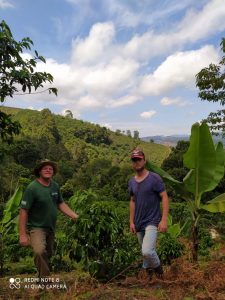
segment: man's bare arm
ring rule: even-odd
[[[28,216],[28,211],[25,209],[21,208],[19,214],[19,242],[21,246],[27,246],[29,245],[29,241],[28,236],[26,232],[26,227]]]
[[[78,217],[78,215],[64,202],[63,202],[59,204],[58,207],[61,212],[75,221]]]
[[[166,191],[162,191],[164,192],[160,193],[160,197],[162,198],[162,217],[160,222],[158,226],[158,230],[161,232],[165,232],[167,231],[167,227],[168,227],[167,223],[169,208],[169,201],[168,196]]]
[[[130,202],[130,230],[132,234],[136,233],[134,222],[135,208],[135,204],[134,197],[131,197]]]

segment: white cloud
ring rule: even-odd
[[[193,11],[189,11],[179,26],[180,30],[179,33],[182,39],[187,42],[189,41],[193,42],[201,38],[207,37],[215,32],[222,32],[225,28],[225,5],[224,0],[213,0],[208,2],[208,4],[199,12]]]
[[[106,50],[111,44],[113,40],[114,34],[115,36],[115,31],[113,23],[109,22],[110,23],[98,23],[93,25],[87,38],[83,40],[78,38],[73,41],[72,48],[72,63],[77,65],[78,64],[86,64],[95,63],[99,61],[104,55],[105,57]]]
[[[122,47],[121,51],[126,57],[130,57],[144,61],[161,54],[172,53],[170,52],[176,49],[181,49],[186,44],[195,42],[201,39],[214,35],[214,33],[222,32],[225,28],[225,9],[224,0],[212,0],[199,11],[196,10],[188,11],[184,18],[178,25],[172,26],[173,31],[171,29],[164,33],[158,34],[151,30],[148,31],[141,35],[136,34],[129,42]]]
[[[149,110],[151,111],[142,112],[140,115],[141,118],[149,119],[150,118],[157,113],[156,112],[155,110]]]
[[[141,24],[146,24],[151,25],[156,23],[157,21],[175,14],[187,8],[187,6],[196,4],[194,0],[185,0],[179,1],[175,0],[165,1],[161,1],[157,3],[157,1],[142,0],[142,1],[131,0],[127,1],[115,0],[107,0],[107,6],[108,12],[114,20],[117,25],[121,27],[132,27],[134,28]],[[198,2],[199,4],[206,1],[199,0]]]
[[[9,2],[11,1],[4,0],[0,0],[0,8],[4,8],[2,9],[7,8],[12,8],[15,6],[11,3]]]
[[[103,66],[98,66],[94,68],[88,68],[86,75],[83,79],[83,83],[86,89],[92,93],[96,95],[100,95],[107,96],[123,91],[125,89],[127,89],[134,83],[132,79],[135,75],[136,71],[137,71],[139,66],[136,62],[131,60],[127,60],[116,57],[110,61],[107,65]]]
[[[109,129],[112,129],[112,125],[111,125],[107,123],[103,123],[105,124],[100,124],[100,126],[105,127]]]
[[[211,63],[218,63],[219,57],[217,51],[211,46],[204,46],[203,48],[194,51],[178,52],[170,56],[151,74],[144,76],[139,88],[140,94],[145,95],[159,95],[174,88],[179,86],[183,86],[193,88],[195,83],[195,75],[204,67],[205,67]]]
[[[139,99],[140,101],[140,97],[139,96],[131,95],[127,95],[122,97],[121,97],[115,100],[112,100],[110,103],[110,107],[120,107],[126,105],[130,105],[138,101]]]
[[[218,52],[211,46],[206,46],[200,49],[191,51],[179,51],[167,57],[152,73],[146,74],[146,67],[151,68],[150,61],[152,57],[171,52],[174,48],[178,49],[187,42],[194,42],[209,33],[212,34],[225,28],[225,16],[224,7],[221,0],[212,0],[200,11],[193,11],[188,13],[180,24],[174,26],[174,31],[158,34],[150,30],[141,35],[134,35],[128,42],[118,43],[116,39],[118,31],[112,22],[98,23],[93,25],[87,37],[83,38],[77,38],[72,42],[71,57],[70,62],[62,64],[52,59],[47,59],[45,64],[39,62],[36,68],[40,71],[47,71],[54,76],[53,86],[58,87],[58,98],[47,93],[39,95],[32,95],[32,101],[49,102],[63,106],[69,109],[78,116],[84,111],[117,108],[127,105],[131,105],[147,96],[159,95],[181,86],[193,89],[195,85],[195,75],[204,67],[213,62],[218,62]],[[164,11],[158,12],[167,15],[188,5],[189,0],[179,6],[174,0],[171,8],[167,7]],[[185,105],[184,101],[177,99],[164,100],[160,104],[165,105]],[[206,27],[200,30],[199,27],[203,27],[201,20],[208,16]],[[75,0],[70,0],[77,5],[82,2]],[[124,6],[117,0],[115,5]],[[130,13],[135,14],[135,10],[129,9]],[[89,6],[91,1],[86,1],[85,5]],[[26,96],[29,102],[31,96]],[[212,8],[212,15],[208,15]],[[45,88],[51,87],[47,84]],[[190,23],[187,27],[188,19]],[[217,18],[221,21],[216,22]]]
[[[25,98],[29,101],[32,96],[32,101],[49,102],[64,106],[72,111],[74,115],[79,116],[84,111],[100,109],[116,108],[132,104],[143,99],[143,97],[151,95],[160,95],[178,86],[193,87],[196,73],[202,68],[208,65],[209,63],[218,61],[218,55],[216,50],[211,46],[207,46],[195,51],[178,52],[170,56],[151,74],[141,77],[140,73],[143,66],[131,59],[123,59],[118,56],[102,65],[87,65],[61,64],[52,59],[47,59],[46,64],[37,63],[37,71],[46,71],[52,74],[54,78],[54,82],[52,86],[58,87],[58,97],[46,93],[29,96],[28,94]],[[176,105],[185,105],[182,101],[176,100]],[[45,88],[51,87],[48,83]]]
[[[163,97],[160,101],[161,105],[166,106],[172,105],[181,106],[181,107],[185,106],[189,104],[187,101],[184,101],[179,98],[174,98],[174,99],[167,97]]]

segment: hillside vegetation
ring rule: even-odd
[[[122,134],[113,132],[104,127],[79,120],[52,114],[50,110],[44,108],[41,112],[33,110],[5,107],[1,107],[1,110],[12,115],[14,120],[19,121],[22,127],[20,135],[16,136],[14,143],[11,145],[2,144],[0,148],[2,163],[0,168],[0,172],[3,182],[0,191],[0,196],[3,202],[5,201],[15,188],[20,177],[32,180],[32,170],[38,160],[46,158],[56,161],[59,166],[59,172],[56,177],[66,198],[72,195],[75,190],[92,188],[97,191],[105,187],[104,194],[111,194],[110,199],[127,200],[126,189],[127,181],[132,172],[130,165],[129,157],[131,150],[137,147],[143,149],[146,154],[146,158],[160,166],[164,159],[170,154],[170,148],[152,143],[144,142]],[[121,197],[111,193],[107,193],[108,188],[112,190],[111,184],[117,186],[121,192]]]

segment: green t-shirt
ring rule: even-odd
[[[23,198],[21,202],[21,208],[28,210],[28,217],[27,226],[28,230],[35,228],[45,228],[54,231],[56,222],[57,214],[57,210],[58,204],[62,203],[63,201],[58,184],[52,180],[49,186],[45,186],[40,183],[36,180],[30,183],[24,193]]]

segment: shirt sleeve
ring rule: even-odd
[[[59,186],[58,189],[58,204],[59,204],[63,202],[64,202],[61,192]]]
[[[162,179],[158,174],[156,178],[155,177],[155,181],[154,188],[155,192],[160,193],[164,191],[165,191],[165,185]]]
[[[20,208],[26,209],[30,209],[31,208],[34,201],[34,197],[32,189],[28,188],[27,188],[24,193],[22,199],[20,206]]]
[[[131,180],[129,180],[128,187],[128,191],[130,196],[134,196],[134,193],[133,192]]]

